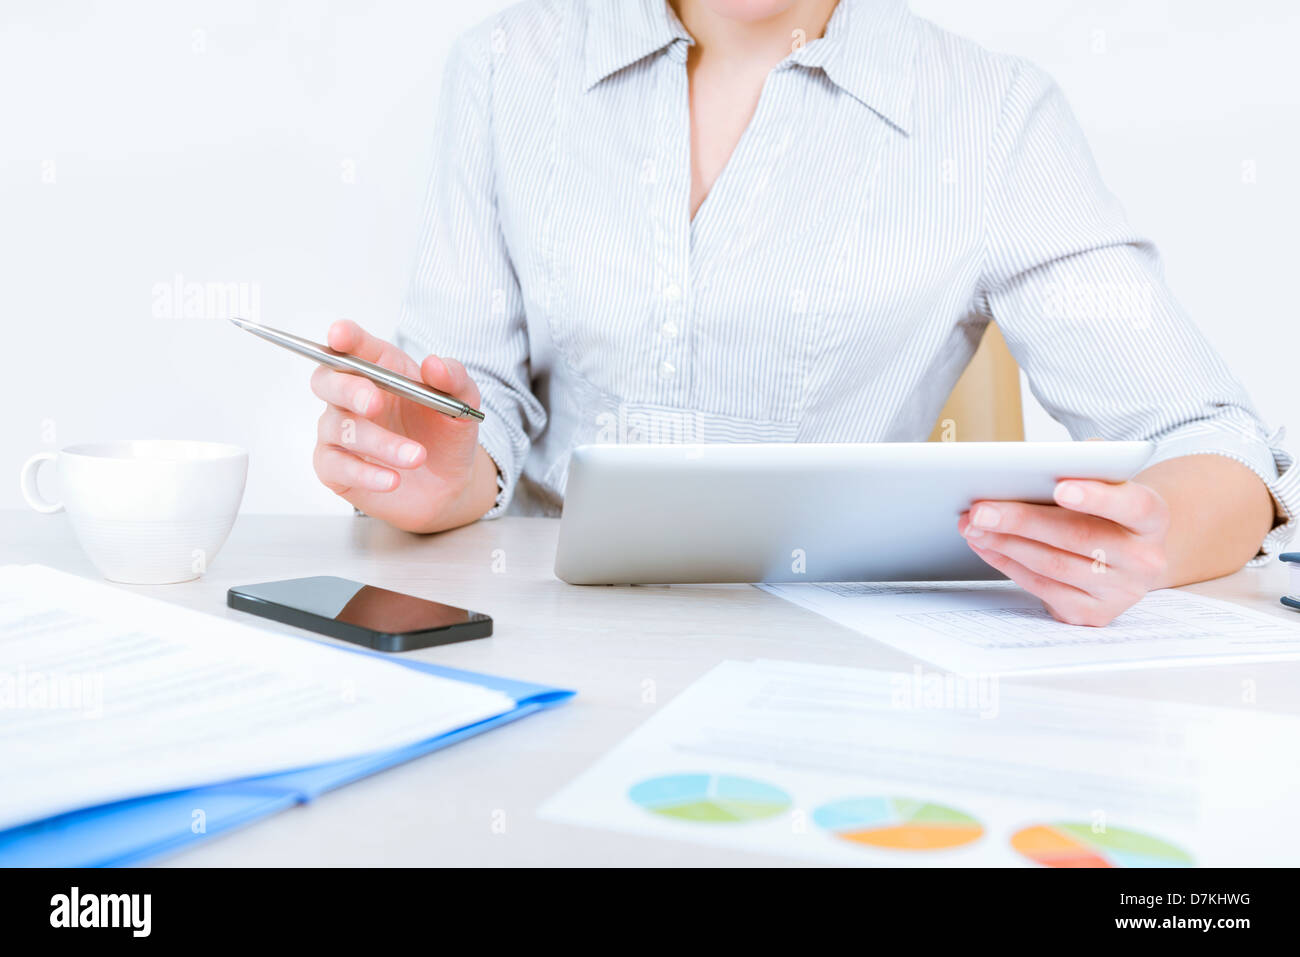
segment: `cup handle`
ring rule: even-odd
[[[42,497],[37,487],[36,479],[41,464],[47,460],[51,461],[57,459],[57,452],[43,452],[34,455],[25,462],[21,469],[20,480],[22,495],[29,506],[37,512],[49,514],[63,511],[64,507],[63,502],[50,502]]]

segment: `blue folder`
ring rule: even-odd
[[[442,735],[401,748],[304,769],[120,801],[67,813],[0,832],[0,867],[82,867],[130,865],[174,851],[313,798],[325,792],[569,699],[571,691],[407,660],[395,660],[397,664],[447,678],[473,683],[508,694],[517,704],[513,710]],[[203,809],[203,833],[194,833],[194,809]]]

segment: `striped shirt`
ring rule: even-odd
[[[686,56],[692,39],[664,0],[531,0],[506,10],[457,41],[446,68],[432,173],[414,273],[399,329],[399,344],[418,358],[430,352],[461,358],[482,390],[481,442],[501,470],[501,496],[491,513],[555,514],[561,506],[571,449],[592,442],[923,441],[991,319],[997,322],[1039,402],[1077,438],[1155,439],[1157,460],[1197,453],[1223,454],[1252,468],[1273,491],[1280,521],[1264,545],[1272,553],[1289,537],[1300,509],[1300,471],[1262,425],[1245,392],[1168,291],[1153,246],[1134,231],[1098,176],[1086,142],[1059,89],[1041,70],[1018,58],[992,53],[914,16],[900,0],[840,0],[821,38],[792,37],[791,53],[768,74],[752,120],[694,218],[690,217],[690,126]]]

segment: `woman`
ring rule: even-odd
[[[569,451],[581,442],[618,439],[622,422],[696,441],[891,441],[924,439],[989,320],[997,321],[1039,400],[1078,438],[1157,439],[1154,462],[1132,483],[1061,482],[1053,505],[977,502],[958,527],[979,556],[1038,597],[1060,621],[1105,625],[1149,590],[1224,575],[1287,539],[1300,499],[1298,472],[1270,442],[1247,397],[1162,284],[1154,249],[1131,230],[1096,174],[1085,142],[1057,87],[1030,63],[988,52],[914,17],[900,0],[585,0],[534,0],[508,10],[459,41],[447,66],[436,153],[417,266],[395,346],[342,321],[329,330],[330,346],[380,363],[485,409],[483,424],[449,419],[381,393],[363,379],[319,369],[311,385],[325,403],[314,462],[320,481],[360,509],[410,531],[437,531],[499,514],[513,498],[518,510],[555,514],[562,500]]]

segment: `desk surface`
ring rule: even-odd
[[[495,620],[494,637],[412,653],[426,661],[577,689],[571,703],[374,776],[165,860],[175,865],[744,865],[800,862],[678,842],[667,842],[548,822],[535,817],[537,807],[706,671],[725,659],[776,658],[816,663],[910,670],[917,660],[749,586],[568,586],[552,575],[558,521],[508,517],[429,537],[408,535],[368,518],[243,515],[204,579],[178,585],[138,586],[131,590],[217,615],[244,618],[224,605],[229,586],[319,573],[343,576],[489,613]],[[1154,699],[1300,713],[1300,662],[1148,670],[1020,679],[1040,686]],[[98,575],[75,543],[66,516],[0,511],[0,563],[40,563],[92,578]],[[1296,615],[1277,602],[1287,587],[1286,568],[1276,563],[1190,588],[1284,617]]]

